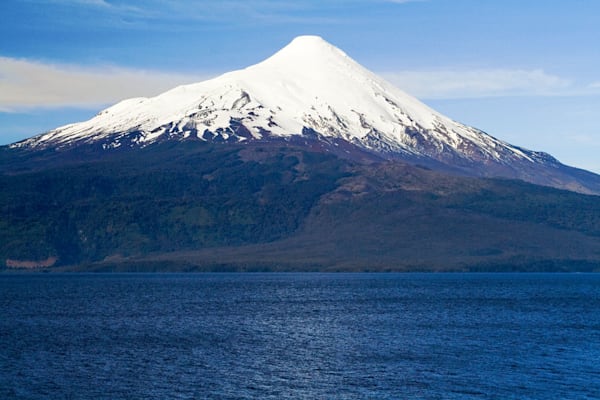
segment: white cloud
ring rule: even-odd
[[[464,70],[448,69],[446,70],[406,71],[381,73],[381,75],[405,91],[419,98],[438,99],[467,98],[492,97],[498,96],[551,95],[571,95],[578,90],[571,80],[550,74],[542,70],[494,69],[470,69]]]
[[[111,7],[111,4],[110,4],[104,0],[73,0],[74,3],[80,3],[86,5],[92,5],[106,7]]]
[[[203,80],[207,77],[114,67],[93,68],[68,65],[50,64],[6,57],[0,57],[0,111],[13,112],[36,108],[56,108],[63,107],[94,108],[119,101],[125,98],[155,95],[178,85]]]
[[[386,2],[391,3],[402,4],[416,2],[424,2],[428,0],[383,0]]]
[[[151,96],[179,85],[208,79],[209,75],[191,75],[108,66],[95,68],[61,64],[51,64],[22,59],[0,57],[0,112],[16,112],[39,108],[75,107],[85,109],[94,109],[131,97]],[[583,85],[577,85],[567,79],[538,70],[484,69],[471,69],[465,70],[447,69],[441,70],[388,72],[380,74],[406,92],[421,99],[448,99],[508,96],[568,96],[600,93],[600,82]]]
[[[95,6],[110,7],[111,5],[105,0],[38,0],[38,2],[45,3],[61,4],[68,5],[86,5]]]
[[[311,0],[294,1],[266,0],[231,0],[209,1],[187,0],[148,0],[144,1],[132,0],[115,1],[101,0],[29,0],[44,4],[55,4],[63,7],[62,11],[68,13],[62,18],[58,18],[57,23],[68,24],[72,22],[69,16],[73,8],[86,10],[86,12],[101,13],[105,18],[90,22],[96,24],[115,26],[125,25],[129,28],[137,26],[145,28],[150,24],[169,24],[171,29],[185,30],[190,22],[230,22],[254,24],[257,19],[262,23],[277,24],[312,24],[325,25],[349,20],[338,15],[339,11],[358,6],[369,6],[372,2],[401,4],[430,1],[428,0],[333,0],[324,3]]]
[[[99,7],[109,9],[119,9],[124,6],[110,3],[105,0],[37,0],[38,2],[47,3],[51,3],[60,5],[71,6],[84,6]]]

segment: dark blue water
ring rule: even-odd
[[[168,398],[263,399],[391,399],[414,398],[437,399],[583,399],[600,398],[600,275],[528,274],[220,274],[57,275],[35,274],[27,275],[0,275],[0,399],[164,399]]]

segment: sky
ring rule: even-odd
[[[0,5],[0,145],[14,142],[66,124],[88,119],[101,110],[125,98],[156,95],[179,84],[193,83],[260,62],[301,34],[318,35],[343,50],[358,62],[445,115],[516,145],[550,153],[564,163],[600,173],[600,126],[596,121],[600,111],[600,1],[591,0],[243,0],[1,0]]]

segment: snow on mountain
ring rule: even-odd
[[[267,135],[284,137],[301,134],[307,128],[325,137],[340,138],[378,152],[411,154],[430,157],[438,156],[480,161],[491,160],[500,162],[508,157],[531,160],[531,156],[518,148],[496,139],[478,130],[456,122],[438,113],[361,66],[342,51],[316,36],[300,36],[268,59],[242,70],[234,71],[208,81],[178,87],[153,98],[136,98],[123,101],[103,111],[88,121],[64,126],[14,145],[32,147],[63,147],[82,142],[88,143],[102,141],[106,147],[117,147],[126,142],[145,145],[166,137],[187,138],[194,135],[205,141],[215,138],[245,140],[252,138],[259,139]]]
[[[73,149],[82,144],[92,144],[106,150],[119,147],[142,147],[165,140],[192,140],[238,142],[258,140],[302,138],[321,141],[329,150],[344,141],[352,145],[335,148],[339,152],[357,148],[383,159],[397,159],[417,163],[437,169],[475,176],[492,176],[510,178],[587,193],[600,193],[600,176],[562,165],[548,154],[524,149],[499,140],[479,130],[457,122],[437,112],[363,67],[339,49],[316,36],[300,36],[268,59],[244,69],[227,73],[211,80],[177,87],[156,97],[128,99],[104,110],[88,121],[67,125],[12,145],[12,148],[33,149]]]

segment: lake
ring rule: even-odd
[[[600,274],[261,274],[0,274],[0,398],[5,399],[350,399],[490,399],[600,399]]]

